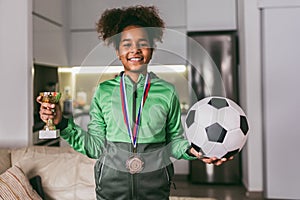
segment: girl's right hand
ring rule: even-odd
[[[40,112],[39,110],[40,117],[43,122],[47,123],[48,119],[53,119],[53,123],[56,125],[60,123],[62,119],[62,113],[61,108],[58,102],[58,104],[45,103],[41,101],[42,97],[43,96],[38,96],[36,99],[37,102],[40,103]]]

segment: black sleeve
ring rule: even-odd
[[[190,152],[190,151],[192,147],[193,146],[189,146],[189,147],[186,151],[187,154],[192,157],[197,157]]]
[[[62,130],[66,128],[68,124],[68,119],[64,117],[63,116],[61,122],[57,125],[55,126],[59,129]]]

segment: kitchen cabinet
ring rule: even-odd
[[[187,16],[187,31],[206,31],[227,30],[237,30],[236,13],[236,6],[237,0],[186,0],[187,8],[186,6],[187,12],[186,10]]]
[[[35,63],[53,65],[68,65],[68,43],[67,10],[67,6],[66,1],[56,0],[51,1],[43,0],[33,0],[33,10],[32,14],[33,26],[33,58]]]
[[[56,65],[67,65],[68,63],[66,41],[63,31],[61,27],[42,19],[34,15],[33,16],[33,58],[35,63],[43,64]]]

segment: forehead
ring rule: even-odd
[[[126,40],[149,40],[147,31],[143,28],[136,26],[129,26],[125,28],[124,28],[121,34],[121,41]]]

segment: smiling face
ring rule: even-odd
[[[150,45],[149,37],[146,31],[142,28],[138,26],[127,26],[121,34],[120,42],[119,47],[116,52],[124,67],[124,70],[127,75],[134,74],[138,74],[143,73],[144,75],[147,71],[147,66],[151,59],[153,50]]]

